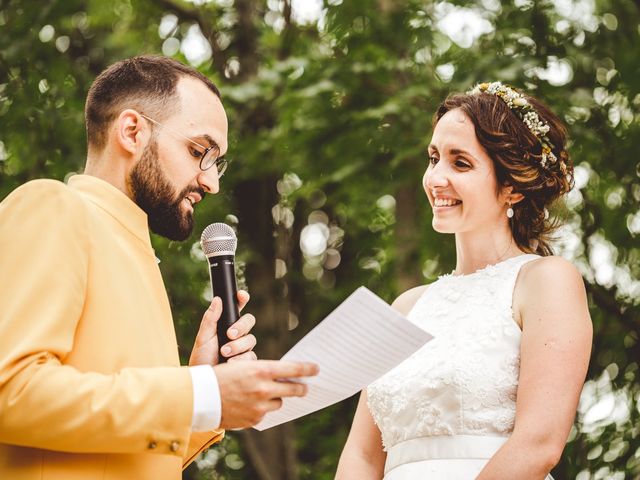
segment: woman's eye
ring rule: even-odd
[[[189,149],[191,155],[196,158],[200,158],[202,156],[202,152],[201,152],[195,148],[190,146]]]
[[[430,156],[429,155],[428,160],[431,165],[435,165],[440,160],[436,157],[434,156]]]
[[[457,160],[455,163],[456,167],[461,168],[470,168],[470,165],[465,161]]]

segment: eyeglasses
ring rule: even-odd
[[[197,146],[203,150],[190,149],[192,156],[199,159],[199,167],[203,172],[215,165],[218,174],[218,178],[221,178],[225,172],[228,166],[228,160],[219,156],[220,152],[219,148],[215,143],[209,147],[205,147],[187,137],[186,136],[168,129],[161,123],[143,114],[139,114],[145,119],[164,129],[168,133],[180,138],[184,139]]]

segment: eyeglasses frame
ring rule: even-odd
[[[215,165],[218,174],[218,178],[221,178],[224,174],[227,168],[229,162],[227,159],[219,157],[219,148],[216,144],[206,147],[191,139],[184,135],[167,128],[166,126],[145,114],[139,113],[142,117],[156,125],[164,130],[168,133],[188,141],[193,144],[199,147],[203,150],[199,163],[199,167],[201,171],[206,171]],[[204,168],[202,163],[208,152],[218,149],[218,155],[208,167]]]

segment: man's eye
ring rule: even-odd
[[[201,152],[195,148],[190,146],[189,149],[191,155],[195,158],[201,158],[202,156],[202,152]]]

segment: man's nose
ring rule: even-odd
[[[207,193],[216,194],[219,192],[219,180],[217,168],[214,164],[212,167],[207,170],[203,171],[202,170],[198,176],[198,183]]]

